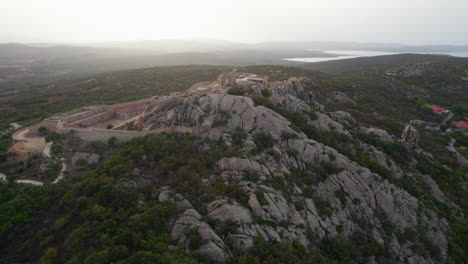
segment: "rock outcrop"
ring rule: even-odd
[[[382,129],[376,128],[371,128],[363,126],[362,125],[359,129],[359,132],[363,134],[371,137],[377,140],[385,142],[392,142],[394,141],[391,135],[388,134],[388,132]]]
[[[206,256],[214,262],[219,263],[224,263],[229,256],[227,254],[224,250],[226,246],[223,241],[213,230],[207,223],[202,221],[199,213],[193,209],[189,209],[179,216],[172,229],[171,234],[171,238],[177,242],[178,247],[182,248],[188,251],[189,236],[187,235],[191,232],[196,232],[196,233],[204,243],[195,251]]]
[[[411,125],[406,125],[402,133],[401,138],[407,147],[411,150],[415,150],[419,148],[419,143],[418,145],[419,139],[419,133],[415,127]]]
[[[256,105],[250,97],[215,93],[207,96],[192,96],[185,99],[171,97],[163,98],[156,102],[135,123],[135,127],[147,131],[179,131],[207,137],[221,142],[227,147],[233,147],[234,135],[242,131],[245,136],[240,147],[244,152],[236,156],[224,157],[217,161],[213,175],[203,183],[212,184],[217,181],[229,182],[242,190],[248,197],[248,201],[243,203],[227,197],[219,197],[206,205],[206,218],[225,223],[235,223],[235,231],[228,234],[231,245],[227,245],[226,238],[215,231],[183,196],[164,190],[159,195],[159,201],[173,203],[182,211],[172,228],[171,237],[181,249],[188,250],[189,232],[197,232],[204,242],[196,251],[206,256],[214,262],[224,262],[232,256],[232,250],[246,252],[253,246],[256,237],[261,237],[266,241],[292,242],[297,241],[307,248],[314,242],[307,234],[314,233],[318,239],[337,236],[348,238],[357,232],[366,233],[370,239],[381,246],[391,244],[390,250],[395,262],[434,263],[432,259],[423,258],[411,249],[412,242],[401,242],[388,230],[390,225],[394,233],[413,231],[423,224],[429,231],[427,235],[439,250],[443,259],[447,255],[447,223],[431,211],[422,207],[419,201],[409,193],[329,146],[307,137],[304,133],[296,131],[289,120],[267,107]],[[312,80],[305,78],[294,78],[284,82],[269,83],[252,81],[236,85],[252,95],[261,96],[264,89],[268,89],[268,100],[276,106],[289,111],[303,114],[307,123],[322,132],[333,132],[346,135],[360,150],[387,170],[392,179],[400,179],[404,174],[397,164],[381,151],[373,146],[354,139],[346,127],[357,126],[358,122],[348,113],[340,111],[325,115],[323,106],[317,102],[313,93],[316,85]],[[392,136],[382,129],[360,126],[359,132],[382,142],[395,142]],[[416,148],[418,135],[414,127],[407,125],[401,139],[411,148]],[[272,144],[259,149],[254,136],[261,132],[272,138]],[[437,200],[446,201],[445,196],[430,179],[424,178]],[[221,82],[227,88],[237,81],[226,75]],[[311,112],[317,114],[312,118],[306,114]]]

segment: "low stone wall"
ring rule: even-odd
[[[77,128],[63,127],[60,122],[48,120],[44,120],[28,128],[37,131],[37,129],[42,126],[47,127],[49,131],[61,134],[65,134],[72,133],[87,142],[98,141],[105,143],[111,138],[115,137],[117,142],[121,143],[129,141],[133,138],[139,136],[145,136],[149,134],[172,133],[190,134],[209,138],[217,141],[221,139],[222,132],[220,131],[206,127],[197,128],[185,127],[181,126],[165,128],[160,128],[148,131],[138,131],[118,130],[110,129],[88,128]]]
[[[61,128],[57,128],[57,133],[62,134],[70,133],[72,130],[75,135],[88,142],[92,141],[96,141],[107,142],[110,138],[115,137],[119,143],[128,141],[134,137],[139,136],[144,136],[149,133],[137,131],[114,130],[102,129],[92,129],[94,128],[86,129],[81,129]]]

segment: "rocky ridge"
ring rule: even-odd
[[[171,190],[164,189],[158,197],[161,202],[173,203],[181,212],[172,229],[171,238],[177,242],[177,247],[190,251],[189,238],[191,232],[196,232],[204,242],[195,251],[218,263],[224,263],[238,252],[246,252],[252,247],[256,238],[260,237],[266,241],[298,242],[307,248],[314,244],[314,239],[333,237],[349,238],[358,233],[365,234],[368,240],[389,249],[395,261],[401,263],[438,263],[436,258],[424,256],[414,250],[414,241],[399,239],[398,234],[418,231],[422,225],[428,231],[420,236],[440,249],[439,260],[447,257],[447,241],[448,223],[433,212],[421,206],[422,202],[388,180],[402,178],[406,173],[389,157],[373,146],[355,138],[356,133],[361,133],[384,142],[398,141],[382,129],[359,126],[350,114],[342,111],[327,113],[324,107],[315,99],[314,91],[318,86],[309,78],[292,78],[283,82],[275,82],[242,84],[243,96],[218,93],[202,96],[176,97],[164,97],[154,102],[134,124],[134,128],[149,131],[188,133],[218,141],[227,146],[233,146],[235,134],[242,134],[241,153],[237,156],[221,158],[216,164],[216,171],[205,183],[210,184],[220,179],[227,183],[236,185],[249,196],[246,204],[228,197],[219,197],[206,205],[206,214],[202,215],[180,194],[171,194]],[[254,97],[266,98],[277,109],[289,113],[298,113],[306,123],[321,132],[333,132],[351,140],[360,146],[360,150],[387,170],[391,178],[386,178],[359,164],[331,147],[310,138],[302,131],[296,129],[291,121],[276,111],[266,106],[254,103]],[[417,132],[407,125],[401,138],[410,149],[417,148]],[[206,218],[234,225],[235,230],[227,234],[218,234]],[[446,202],[446,198],[430,176],[424,175],[425,182],[430,186],[435,199]],[[236,87],[236,73],[223,74],[225,88]],[[266,144],[259,140],[260,134],[271,143]]]

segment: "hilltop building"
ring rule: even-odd
[[[434,105],[428,105],[433,111],[439,114],[446,113],[449,111],[449,110],[440,106]]]
[[[462,130],[468,130],[468,122],[462,121],[458,121],[460,122],[452,122],[452,124],[456,126],[458,128]]]

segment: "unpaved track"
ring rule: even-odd
[[[16,143],[8,150],[11,152],[17,152],[18,156],[17,160],[24,160],[28,157],[29,153],[42,153],[45,157],[51,158],[50,150],[53,143],[52,142],[46,143],[44,138],[37,135],[33,135],[29,134],[29,128],[26,128],[15,133],[12,137]],[[32,180],[16,180],[15,183],[22,184],[30,184],[38,186],[42,186],[44,183],[40,181]],[[56,184],[64,177],[64,172],[66,169],[66,164],[62,158],[62,168],[59,173],[58,177],[51,183]],[[6,182],[7,178],[5,174],[0,173],[0,181]]]
[[[64,170],[65,172],[67,168],[66,163],[65,164],[63,157],[62,160],[62,167],[57,178],[52,182],[52,184],[56,184],[62,180],[64,176]],[[16,180],[15,183],[20,184],[30,184],[38,186],[42,186],[44,183],[44,182],[33,180],[29,180],[25,179],[23,180]],[[7,182],[7,177],[5,174],[1,173],[0,174],[0,182]]]
[[[11,152],[16,152],[18,155],[18,160],[23,160],[27,158],[29,153],[42,153],[46,144],[44,137],[41,137],[36,135],[32,135],[28,134],[29,132],[29,127],[19,131],[14,134],[13,138],[16,143],[8,150]]]
[[[454,144],[456,141],[456,140],[452,138],[449,144],[449,146],[447,146],[448,150],[455,154],[458,162],[463,165],[468,165],[468,160],[462,155],[458,152],[454,146]]]

